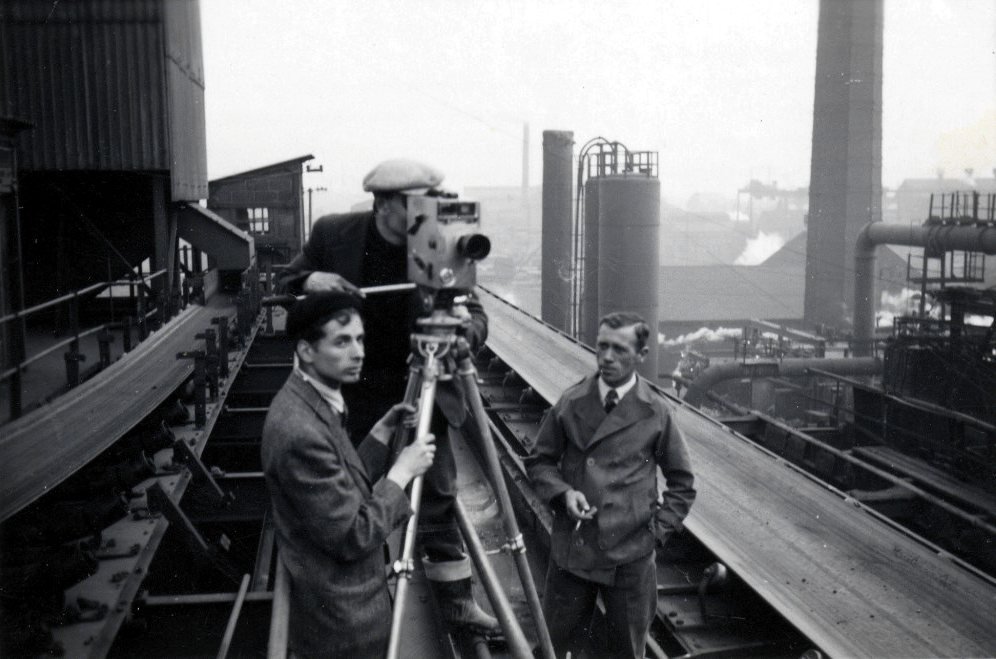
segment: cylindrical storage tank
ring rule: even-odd
[[[542,262],[541,267],[541,316],[543,320],[563,331],[569,331],[571,304],[572,243],[573,131],[544,130],[543,137],[542,236],[541,241]]]
[[[579,322],[580,340],[591,347],[595,345],[599,315],[598,294],[599,232],[599,178],[591,178],[585,183],[584,210],[584,231],[582,273]]]
[[[648,355],[639,370],[640,374],[653,382],[657,381],[659,315],[658,311],[660,271],[659,262],[660,184],[658,178],[645,175],[613,175],[598,179],[599,224],[598,273],[598,301],[599,317],[613,311],[627,311],[637,313],[645,319],[651,330],[648,340]]]

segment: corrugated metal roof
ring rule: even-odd
[[[760,265],[752,266],[713,265],[705,266],[662,266],[661,271],[660,316],[661,322],[718,321],[754,318],[770,319],[774,318],[787,319],[802,318],[804,305],[806,233],[801,232]],[[878,273],[899,271],[905,274],[905,259],[889,248],[878,250]],[[901,281],[890,279],[882,283],[892,286],[902,285]]]
[[[239,179],[256,175],[269,173],[273,171],[283,170],[288,168],[288,166],[299,165],[304,162],[314,159],[313,155],[309,154],[256,168],[217,178],[210,181],[210,184],[220,183],[235,179]]]

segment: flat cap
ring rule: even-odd
[[[443,174],[438,170],[426,164],[411,160],[403,159],[395,159],[382,162],[372,169],[363,179],[363,190],[370,192],[399,192],[436,187],[444,178]]]
[[[296,341],[303,336],[307,329],[315,325],[323,325],[340,312],[347,309],[361,310],[362,298],[352,293],[337,291],[320,291],[310,293],[295,302],[288,312],[286,319],[285,329],[287,336]]]

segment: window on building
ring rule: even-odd
[[[247,208],[249,223],[249,231],[252,233],[264,234],[269,232],[269,227],[268,208]]]

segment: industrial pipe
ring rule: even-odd
[[[874,271],[877,245],[888,244],[924,247],[929,254],[937,254],[945,251],[958,250],[996,254],[996,226],[960,226],[956,225],[912,226],[873,222],[864,226],[858,234],[855,249],[854,308],[854,355],[862,357],[871,355],[874,341],[875,320]]]
[[[688,389],[684,397],[684,401],[696,406],[700,405],[708,391],[721,381],[749,377],[782,377],[807,375],[807,369],[818,369],[840,375],[876,375],[882,372],[882,362],[876,358],[863,357],[859,358],[816,358],[786,359],[779,361],[732,361],[712,365],[705,369],[688,384]]]

